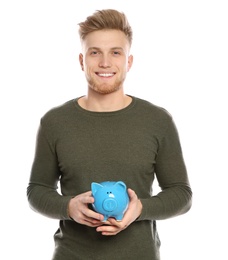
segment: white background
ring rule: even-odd
[[[132,50],[134,57],[134,64],[125,84],[126,93],[146,99],[165,108],[172,114],[178,129],[194,195],[193,206],[187,214],[168,220],[158,222],[158,228],[162,244],[161,249],[162,260],[190,260],[194,259],[219,260],[228,260],[227,245],[228,220],[227,209],[227,168],[228,128],[227,123],[228,51],[228,9],[225,1],[217,0],[168,1],[122,0],[109,1],[43,0],[36,1],[28,0],[2,0],[0,4],[0,106],[1,125],[0,129],[1,187],[0,191],[1,205],[1,246],[0,259],[50,260],[53,250],[53,235],[57,228],[59,221],[46,218],[32,211],[27,204],[26,191],[34,152],[36,132],[42,115],[51,108],[86,92],[86,83],[78,62],[78,56],[80,49],[77,24],[97,9],[114,8],[126,13],[134,31],[134,38]]]

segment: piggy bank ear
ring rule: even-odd
[[[92,194],[94,195],[97,191],[103,187],[101,184],[94,182],[92,182],[91,185]]]
[[[126,190],[126,186],[124,182],[120,181],[119,181],[117,182],[116,182],[114,186],[119,190],[125,191]]]

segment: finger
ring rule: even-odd
[[[84,218],[83,222],[80,224],[85,224],[85,225],[93,227],[97,227],[103,225],[103,223],[101,221],[93,219],[88,218]]]
[[[115,235],[121,231],[127,228],[128,225],[121,221],[117,221],[113,219],[109,218],[109,219],[110,224],[109,225],[104,225],[101,226],[97,228],[97,232],[101,232],[102,235]],[[112,222],[112,225],[110,225],[111,224]]]
[[[118,227],[114,226],[108,226],[110,225],[105,226],[103,225],[98,227],[97,227],[96,231],[101,233],[103,235],[114,235],[120,232],[121,231]]]
[[[119,228],[123,225],[123,221],[118,221],[114,218],[108,218],[109,225],[118,227]]]
[[[133,192],[135,191],[129,188],[128,189],[128,194],[130,198],[130,200],[137,199],[137,196],[135,192]]]
[[[81,213],[75,221],[81,224],[85,224],[84,225],[96,227],[97,226],[103,225],[103,222],[94,218],[91,218]]]
[[[108,219],[111,225],[114,226],[120,230],[123,230],[127,228],[130,223],[128,220],[128,217],[125,216],[122,221],[117,221],[113,218],[110,218]]]
[[[82,203],[82,204],[79,210],[80,210],[82,214],[90,218],[96,219],[102,221],[103,221],[104,217],[103,215],[99,213],[92,209],[93,208],[88,207],[88,204],[84,203]]]
[[[94,197],[93,199],[92,192],[90,191],[87,192],[82,195],[84,196],[80,196],[80,202],[82,202],[84,204],[90,204],[94,202]]]

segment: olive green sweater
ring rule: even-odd
[[[132,97],[132,103],[126,108],[112,112],[93,112],[82,109],[78,104],[76,99],[70,101],[49,111],[42,117],[37,137],[36,151],[27,192],[29,203],[32,209],[48,217],[60,220],[58,228],[54,236],[56,246],[54,250],[53,260],[104,260],[131,259],[156,260],[160,259],[159,252],[160,242],[156,227],[156,220],[166,219],[186,213],[191,208],[192,193],[187,174],[177,130],[170,114],[165,110],[146,101]],[[143,205],[142,215],[126,229],[115,236],[103,236],[93,228],[79,224],[70,219],[67,213],[68,202],[73,196],[90,190],[91,182],[114,181],[123,180],[128,187],[134,190],[140,199]],[[162,191],[158,194],[153,194],[152,184],[156,176]],[[59,183],[61,193],[57,192]]]

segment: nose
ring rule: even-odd
[[[100,57],[99,66],[99,67],[106,68],[111,67],[111,62],[109,57],[107,56],[109,55],[103,55]]]
[[[117,205],[117,203],[114,199],[110,198],[109,198],[105,200],[104,199],[103,206],[103,207],[105,210],[110,212],[116,209]]]

